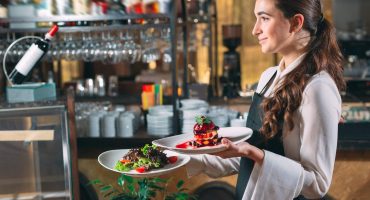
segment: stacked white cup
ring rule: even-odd
[[[100,137],[101,128],[101,124],[100,122],[103,117],[106,113],[105,111],[100,111],[92,113],[89,116],[89,121],[88,119],[89,127],[89,137]]]
[[[102,123],[102,137],[115,137],[116,135],[116,119],[118,118],[119,114],[119,112],[117,112],[111,111],[113,112],[109,112],[103,116]]]
[[[134,122],[135,116],[133,113],[129,112],[123,112],[119,117],[117,123],[117,136],[120,137],[132,137],[134,132]]]

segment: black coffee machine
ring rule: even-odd
[[[223,69],[223,73],[220,79],[222,90],[222,97],[233,98],[239,97],[239,92],[241,89],[241,79],[240,60],[240,56],[236,49],[241,43],[241,24],[235,25],[223,25],[222,27],[223,41],[223,45],[229,49],[224,53],[223,63],[222,65]]]

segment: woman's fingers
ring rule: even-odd
[[[226,138],[222,138],[221,143],[222,144],[224,144],[227,148],[231,148],[230,147],[232,144],[230,140]]]

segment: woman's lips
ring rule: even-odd
[[[266,38],[261,38],[263,39],[259,39],[259,43],[261,44],[262,43],[266,40],[268,39]]]

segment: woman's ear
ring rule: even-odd
[[[304,22],[304,16],[301,14],[296,14],[290,19],[291,23],[290,32],[298,32],[302,29]]]

